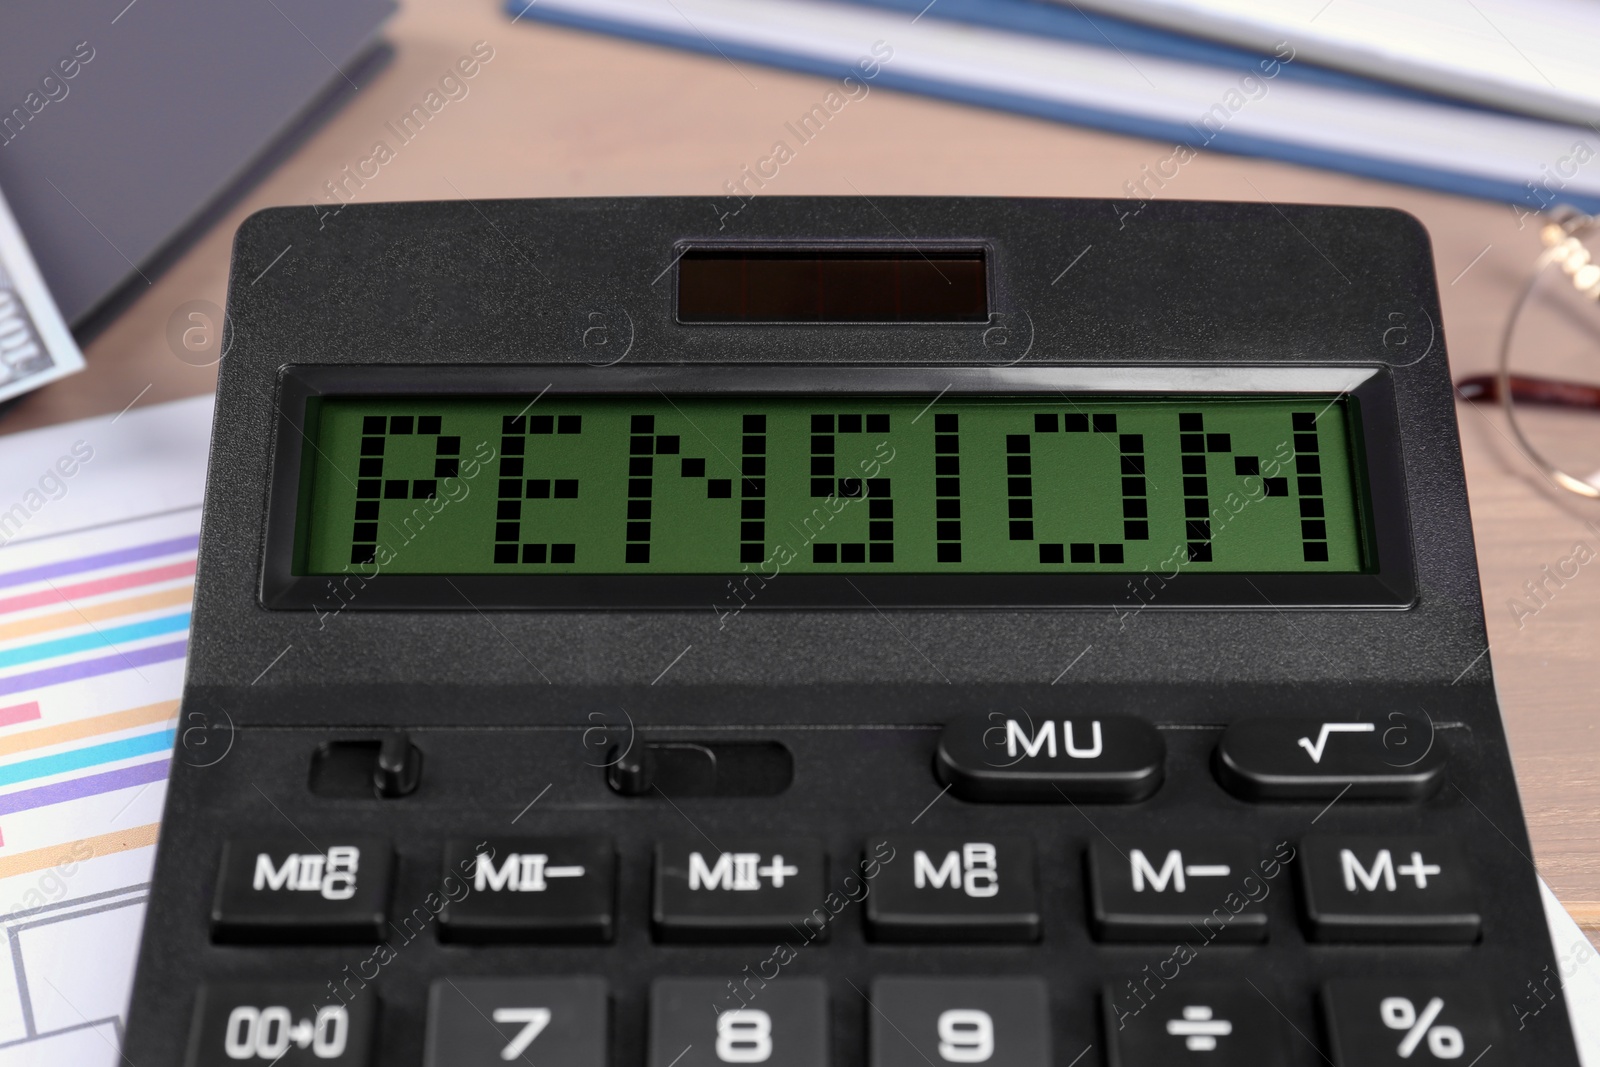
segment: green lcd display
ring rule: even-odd
[[[654,396],[318,398],[308,412],[309,448],[297,519],[296,572],[313,576],[351,572],[423,575],[723,575],[774,562],[793,574],[1021,574],[1133,572],[1181,567],[1208,573],[1347,573],[1367,570],[1350,398],[1330,395],[1104,396]]]

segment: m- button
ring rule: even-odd
[[[1261,859],[1254,844],[1240,837],[1175,840],[1092,841],[1088,857],[1091,922],[1096,939],[1107,941],[1157,941],[1201,935],[1208,941],[1249,942],[1267,938],[1267,916],[1259,905],[1270,891],[1270,883],[1283,866],[1277,859]]]
[[[1128,715],[1034,716],[1019,712],[966,712],[949,722],[942,731],[936,758],[937,776],[961,799],[986,802],[1132,802],[1146,799],[1160,787],[1164,771],[1164,742],[1150,723]]]
[[[229,839],[224,846],[211,916],[212,936],[217,941],[250,942],[333,942],[383,940],[390,895],[393,857],[389,840],[375,837],[324,837],[317,846],[297,835]]]
[[[720,851],[703,838],[658,844],[656,851],[653,923],[657,938],[664,941],[726,941],[791,936],[799,929],[815,940],[824,940],[833,911],[827,908],[828,893],[825,884],[825,864],[822,844],[808,839],[721,842]]]
[[[1312,836],[1302,842],[1304,909],[1313,939],[1325,942],[1471,942],[1478,939],[1481,923],[1476,894],[1462,852],[1451,839],[1440,837],[1334,837]]]

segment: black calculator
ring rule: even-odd
[[[1228,1067],[1577,1066],[1563,1003],[1532,1015],[1518,998],[1555,963],[1493,684],[1429,238],[1409,215],[1367,208],[1158,201],[1130,219],[1112,200],[860,197],[599,199],[351,205],[330,221],[300,207],[252,215],[236,237],[181,723],[125,1045],[135,1067],[721,1067]]]

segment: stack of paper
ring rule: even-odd
[[[515,16],[608,32],[718,55],[732,63],[766,63],[838,78],[838,91],[813,108],[810,129],[825,126],[847,103],[883,86],[1153,138],[1169,146],[1122,184],[1130,203],[1181,194],[1181,169],[1198,152],[1207,149],[1268,157],[1502,201],[1522,215],[1560,203],[1600,212],[1600,136],[1593,127],[1514,114],[1352,72],[1316,66],[1300,46],[1300,33],[1286,31],[1280,39],[1251,38],[1245,49],[1062,5],[1022,0],[889,0],[508,0]],[[743,198],[756,195],[765,183],[740,176],[723,192]],[[1587,106],[1577,89],[1564,106],[1582,111]],[[1151,13],[1163,5],[1151,0],[1139,8]]]
[[[1595,55],[1600,39],[1600,7],[1585,0],[1337,0],[1082,0],[1064,0],[1089,8],[1250,48],[1269,49],[1279,40],[1292,40],[1306,60],[1495,107],[1586,126],[1600,118],[1600,68]]]

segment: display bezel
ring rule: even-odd
[[[380,365],[288,365],[281,369],[259,600],[272,609],[505,610],[702,610],[724,601],[738,570],[716,575],[375,575],[362,578],[359,595],[340,599],[331,588],[337,576],[296,574],[297,512],[307,485],[307,419],[312,399],[326,397],[471,397],[559,395],[925,395],[1101,394],[1108,396],[1258,394],[1262,397],[1346,393],[1364,547],[1372,568],[1360,573],[1180,573],[1141,605],[1151,608],[1262,610],[1321,608],[1404,609],[1416,602],[1415,571],[1392,378],[1382,366],[1262,365],[1101,365],[997,367],[906,365],[637,365],[633,366],[384,364]],[[1128,602],[1132,572],[1101,574],[779,574],[745,606],[760,609],[1116,609]]]

